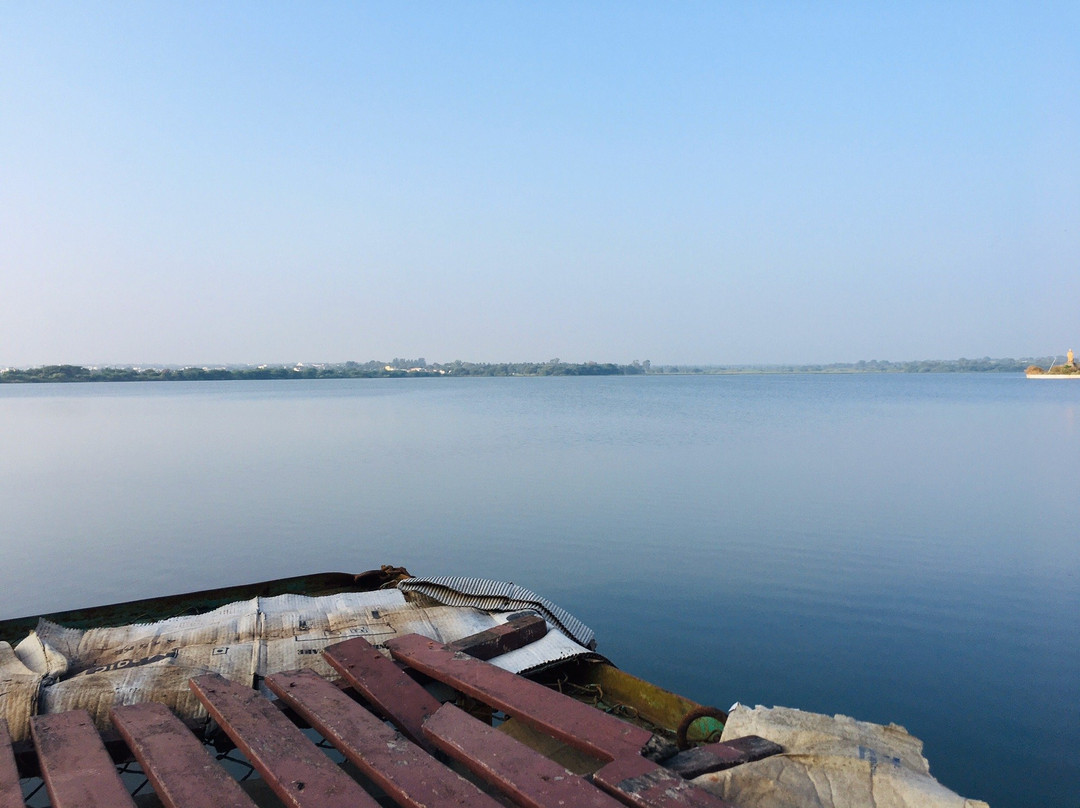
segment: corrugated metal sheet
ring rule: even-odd
[[[469,606],[487,611],[516,611],[530,609],[538,611],[579,644],[595,651],[596,645],[594,632],[578,619],[558,606],[529,590],[512,583],[460,576],[411,577],[396,584],[402,592],[419,592],[444,605],[457,606]]]

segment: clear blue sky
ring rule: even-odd
[[[3,3],[0,16],[0,365],[337,361],[424,355],[429,361],[545,360],[728,364],[1043,355],[1080,345],[1080,3],[1060,3],[617,2],[247,3]]]

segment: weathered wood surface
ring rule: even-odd
[[[513,738],[481,722],[450,704],[446,704],[424,724],[424,732],[441,750],[521,805],[530,808],[547,808],[551,806],[575,806],[581,808],[620,808],[621,803],[608,796],[583,778],[576,775]]]
[[[312,672],[299,672],[290,674],[274,674],[266,678],[267,686],[328,740],[369,778],[399,804],[411,808],[461,808],[468,805],[477,808],[500,808],[499,804],[471,783],[452,771],[323,678]]]
[[[214,760],[191,730],[165,706],[156,702],[114,708],[111,712],[111,719],[140,764],[158,797],[167,808],[255,808],[255,804],[243,791],[235,780]]]
[[[505,623],[448,644],[451,649],[465,653],[477,659],[488,660],[523,647],[544,637],[548,631],[546,621],[538,615],[524,615],[511,618]]]
[[[415,743],[426,745],[421,727],[424,721],[439,709],[440,703],[402,669],[363,638],[359,637],[326,647],[324,656],[331,666],[387,719],[393,721],[403,734]]]
[[[609,763],[593,774],[593,781],[627,804],[641,808],[734,808],[732,804],[688,782],[655,762],[639,756],[629,756]]]
[[[386,642],[395,662],[360,637],[328,647],[323,654],[345,681],[335,685],[312,671],[274,674],[265,683],[281,700],[273,703],[255,690],[211,673],[191,679],[188,685],[285,806],[299,808],[378,808],[378,802],[292,723],[290,708],[338,749],[359,770],[361,783],[376,787],[405,808],[497,808],[501,803],[480,789],[499,790],[515,804],[532,808],[615,808],[620,805],[647,808],[731,808],[730,804],[689,782],[688,778],[764,757],[783,750],[755,735],[680,753],[662,766],[642,756],[651,732],[461,651],[418,635],[406,635]],[[114,708],[111,718],[166,808],[253,808],[254,802],[205,749],[199,739],[163,705],[148,703]],[[31,726],[39,767],[55,808],[118,808],[135,806],[87,712],[75,711],[34,717]],[[599,768],[588,778],[576,775],[531,748],[452,705],[442,705],[400,665],[449,685],[460,692],[588,755]],[[458,643],[484,658],[547,629],[542,619],[529,617]],[[0,721],[0,808],[25,808],[9,736]],[[427,750],[438,750],[471,771],[479,788],[433,756]],[[367,707],[399,726],[399,733]]]
[[[378,803],[350,777],[337,766],[267,699],[254,690],[229,681],[217,674],[206,674],[190,680],[189,685],[213,717],[247,757],[282,802],[294,808],[378,808]]]
[[[31,730],[43,777],[53,808],[133,808],[134,803],[116,770],[114,763],[106,750],[88,713],[84,710],[72,711],[36,716],[31,720]]]
[[[11,744],[11,738],[4,720],[0,718],[0,808],[24,808],[21,786],[17,767]]]
[[[651,733],[520,676],[460,653],[430,639],[414,634],[393,638],[386,644],[393,656],[429,676],[450,685],[464,694],[497,708],[573,746],[605,760],[638,754],[651,737]]]
[[[681,752],[664,762],[665,767],[687,779],[692,779],[707,773],[725,770],[744,763],[756,761],[782,752],[784,747],[755,735],[748,735],[725,742],[708,744]]]

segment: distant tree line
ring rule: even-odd
[[[0,383],[38,383],[243,380],[383,378],[454,376],[584,376],[692,374],[813,373],[946,373],[969,372],[1024,372],[1029,365],[1049,365],[1055,358],[986,359],[929,360],[901,362],[879,360],[813,365],[764,365],[758,366],[654,365],[647,360],[623,364],[590,362],[566,363],[556,358],[546,362],[498,363],[474,363],[457,360],[445,364],[428,363],[423,359],[395,358],[389,362],[374,360],[363,363],[316,364],[198,367],[86,367],[75,365],[51,365],[27,369],[9,368],[0,371]]]
[[[1024,372],[1029,365],[1041,362],[1047,365],[1053,360],[1049,357],[1016,359],[985,357],[981,359],[923,360],[894,362],[885,360],[865,360],[852,363],[841,363],[802,365],[713,366],[705,365],[653,365],[649,373],[658,374],[807,373],[956,373],[979,372]]]
[[[556,358],[543,363],[472,363],[457,361],[448,364],[427,366],[447,375],[462,376],[588,376],[615,375],[640,375],[649,372],[649,361],[643,362],[636,361],[629,365],[623,365],[611,363],[598,363],[593,361],[582,363],[565,363]]]
[[[147,381],[190,381],[381,378],[456,376],[573,376],[636,375],[648,372],[648,363],[635,362],[629,365],[590,362],[580,363],[564,363],[557,359],[542,363],[473,363],[458,361],[445,364],[427,364],[424,359],[410,360],[396,358],[390,362],[373,360],[365,363],[275,365],[167,368],[115,367],[86,367],[75,365],[51,365],[27,369],[8,368],[0,371],[0,383],[132,382]]]

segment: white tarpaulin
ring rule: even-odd
[[[202,615],[177,617],[155,623],[86,630],[69,629],[44,620],[14,651],[27,666],[46,674],[37,705],[39,714],[86,708],[100,726],[107,726],[110,707],[150,700],[164,703],[181,716],[202,717],[206,714],[187,684],[189,678],[214,671],[228,679],[250,685],[252,681],[252,659],[257,647],[258,599],[228,605]],[[48,660],[48,669],[35,667]]]
[[[826,716],[783,707],[737,707],[730,713],[721,741],[755,734],[784,746],[785,753],[697,778],[694,782],[743,808],[988,808],[985,802],[962,798],[933,779],[922,751],[922,742],[897,725],[883,726],[841,716]]]
[[[346,593],[316,598],[288,595],[233,603],[202,615],[177,617],[153,623],[80,630],[41,620],[36,630],[14,648],[0,643],[0,711],[14,739],[26,738],[31,714],[86,708],[99,726],[107,726],[111,706],[152,700],[165,704],[184,717],[204,718],[205,712],[186,684],[190,678],[210,671],[249,686],[271,673],[311,668],[330,678],[338,677],[320,655],[325,646],[360,635],[378,647],[396,635],[415,633],[447,643],[504,623],[511,613],[495,614],[475,608],[412,603],[399,589]],[[516,673],[590,652],[549,624],[549,633],[539,641],[491,661]]]
[[[29,668],[16,656],[10,644],[6,642],[0,642],[0,719],[6,722],[9,734],[16,740],[29,736],[29,717],[36,713],[40,686],[45,676]]]

